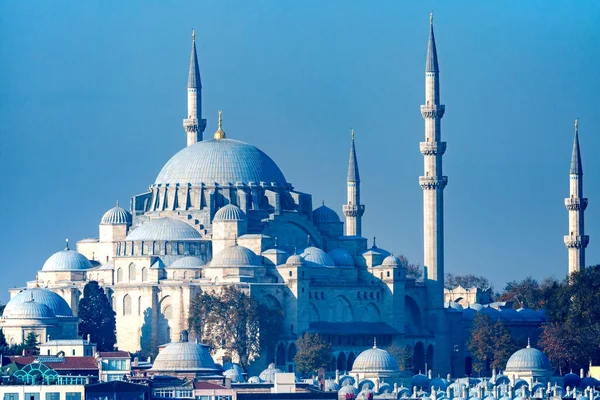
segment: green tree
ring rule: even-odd
[[[498,368],[503,369],[509,357],[514,351],[516,347],[509,332],[500,320],[495,323],[486,315],[481,313],[477,313],[474,320],[468,347],[475,358],[473,362],[473,369],[480,374],[486,371],[488,365],[493,368]]]
[[[527,277],[521,281],[511,281],[507,283],[503,292],[498,296],[498,301],[512,301],[514,309],[523,308],[531,308],[537,310],[548,306],[555,293],[560,286],[559,282],[555,279],[550,277],[545,279],[540,283],[535,279],[531,277]]]
[[[569,365],[575,365],[578,358],[580,358],[577,353],[581,347],[578,342],[580,335],[576,334],[578,327],[571,326],[571,322],[562,323],[552,322],[544,325],[540,339],[538,344],[549,358],[554,368],[559,371],[559,375],[562,375],[564,371],[568,369]]]
[[[401,371],[412,370],[412,361],[414,352],[413,348],[409,345],[403,345],[395,341],[388,347],[387,351],[398,361],[399,367]]]
[[[410,279],[415,279],[416,281],[423,282],[423,268],[418,264],[411,263],[403,254],[398,257],[407,271],[406,276]]]
[[[307,332],[297,340],[297,352],[294,359],[297,371],[303,375],[315,372],[321,367],[326,368],[331,360],[332,355],[331,344],[326,341],[317,334]]]
[[[6,347],[8,344],[6,340],[6,338],[4,334],[2,329],[0,329],[0,347]]]
[[[282,334],[284,316],[283,311],[258,302],[249,295],[233,286],[226,286],[219,292],[202,292],[194,298],[191,304],[188,326],[190,331],[203,342],[209,344],[214,349],[223,349],[231,356],[236,356],[241,365],[245,367],[265,349],[273,347]]]
[[[455,275],[451,273],[447,273],[444,280],[446,289],[453,289],[459,286],[466,288],[477,287],[475,288],[484,289],[491,288],[491,284],[487,278],[482,276],[477,276],[473,274]]]
[[[102,289],[96,281],[90,281],[85,285],[83,296],[79,302],[79,311],[78,316],[80,319],[79,330],[79,334],[85,337],[89,334],[92,342],[96,343],[98,351],[109,351],[113,350],[116,342],[116,321],[115,314],[103,288]]]
[[[24,345],[24,349],[30,351],[34,354],[38,354],[39,352],[39,343],[37,339],[37,335],[33,332],[29,332],[26,338]]]

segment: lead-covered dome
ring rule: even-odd
[[[237,205],[229,204],[223,207],[222,207],[216,212],[212,222],[218,222],[239,221],[246,221],[246,215]]]
[[[203,183],[210,186],[216,183],[223,185],[227,184],[246,183],[253,182],[257,184],[261,182],[274,183],[285,187],[287,183],[281,171],[272,159],[259,149],[249,144],[235,140],[224,138],[217,140],[204,140],[182,149],[171,158],[164,166],[155,180],[155,185],[178,184],[186,184],[199,185]]]
[[[318,224],[335,223],[341,223],[340,219],[338,215],[335,211],[328,207],[323,204],[323,205],[319,207],[313,211],[313,220],[315,224],[320,225]]]
[[[117,202],[116,207],[112,208],[106,212],[103,216],[101,220],[101,225],[131,225],[132,221],[132,217],[130,213],[126,210],[120,207]]]
[[[29,302],[33,299],[35,303],[45,305],[51,310],[54,315],[61,317],[72,317],[73,315],[71,309],[65,300],[58,294],[49,290],[40,288],[31,288],[22,291],[16,295],[6,304],[3,315],[8,315],[12,313],[14,309],[20,307],[19,305],[23,303]]]
[[[202,268],[206,263],[202,258],[194,256],[187,256],[179,259],[172,263],[168,268],[173,269],[187,269]]]
[[[69,250],[68,245],[65,249],[54,254],[47,259],[42,268],[42,271],[69,271],[86,270],[92,267],[90,261],[83,255],[73,250]]]
[[[528,344],[526,348],[519,350],[512,355],[507,362],[505,372],[532,371],[546,372],[551,370],[551,365],[546,355],[541,351],[532,347]]]
[[[396,373],[400,372],[397,360],[388,352],[382,349],[374,347],[360,353],[354,362],[352,369],[352,373],[358,372],[379,373]]]
[[[249,249],[245,247],[237,245],[225,248],[215,255],[211,261],[210,266],[224,267],[233,266],[257,266],[261,264],[257,255]]]
[[[209,347],[203,344],[188,342],[187,330],[181,333],[181,342],[167,344],[158,354],[150,371],[163,372],[182,372],[205,373],[210,373],[219,371],[212,358],[209,352]]]
[[[340,248],[336,248],[328,253],[335,263],[336,266],[343,267],[354,267],[354,260],[352,256],[346,249]]]
[[[135,229],[126,237],[125,241],[163,241],[167,240],[172,241],[201,240],[201,235],[197,230],[182,220],[175,218],[166,217],[153,219]]]
[[[308,264],[323,266],[335,266],[335,264],[331,257],[323,250],[313,246],[305,248],[301,256]]]
[[[8,310],[8,312],[5,310],[2,317],[8,318],[29,319],[39,319],[54,318],[55,316],[54,312],[50,308],[44,304],[36,302],[33,298],[29,300],[15,305]]]

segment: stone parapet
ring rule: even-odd
[[[445,153],[446,149],[446,142],[433,142],[435,143],[427,142],[421,142],[420,145],[420,150],[422,154],[427,156],[436,155],[442,155]]]
[[[565,236],[564,237],[564,241],[567,248],[584,249],[586,248],[589,242],[589,236],[587,235],[567,235]]]
[[[565,201],[565,205],[568,211],[582,211],[586,209],[587,208],[588,200],[587,198],[566,198]]]
[[[422,105],[420,108],[423,118],[442,118],[445,112],[445,105]]]
[[[358,217],[363,215],[365,210],[365,206],[363,205],[343,205],[343,212],[346,217]]]
[[[447,184],[448,180],[447,176],[434,177],[426,176],[419,176],[419,184],[423,190],[431,190],[444,189]]]

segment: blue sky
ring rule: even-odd
[[[3,278],[0,282],[0,301],[9,298],[6,289],[33,279],[47,257],[64,247],[64,241],[96,236],[100,216],[118,200],[127,205],[130,196],[145,191],[169,157],[186,144],[181,120],[186,114],[186,86],[191,27],[196,29],[204,93],[204,113],[208,121],[207,135],[215,130],[217,110],[222,108],[227,136],[252,143],[270,155],[297,189],[312,194],[315,207],[322,201],[339,212],[345,199],[345,178],[351,128],[355,128],[365,210],[363,233],[369,238],[376,236],[378,245],[422,264],[422,193],[417,181],[424,168],[419,146],[425,134],[419,109],[424,97],[424,70],[429,12],[433,9],[441,73],[442,100],[447,110],[442,123],[442,137],[449,144],[443,163],[450,182],[446,190],[446,271],[456,273],[474,273],[488,276],[498,289],[506,281],[525,277],[564,276],[568,262],[562,236],[567,233],[567,214],[562,200],[568,195],[568,171],[573,135],[573,120],[579,116],[586,196],[590,198],[586,222],[591,241],[587,253],[587,264],[600,264],[600,158],[594,156],[600,148],[600,73],[600,3],[596,1],[419,2],[274,1],[106,2],[0,2],[0,168],[3,178],[0,195]]]

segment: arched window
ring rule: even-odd
[[[140,295],[138,298],[138,311],[137,309],[138,316],[141,315],[142,308],[141,304],[142,302],[142,298]]]
[[[116,279],[117,283],[119,283],[123,281],[123,273],[122,268],[118,268],[116,274]]]
[[[135,281],[136,279],[136,267],[134,263],[131,263],[129,266],[129,281]]]
[[[187,271],[184,271],[183,274],[183,279],[187,279]]]
[[[131,297],[127,294],[126,294],[123,299],[123,315],[131,315],[132,309],[132,302]]]
[[[147,280],[147,270],[144,266],[141,271],[141,280],[142,282],[146,282]]]

